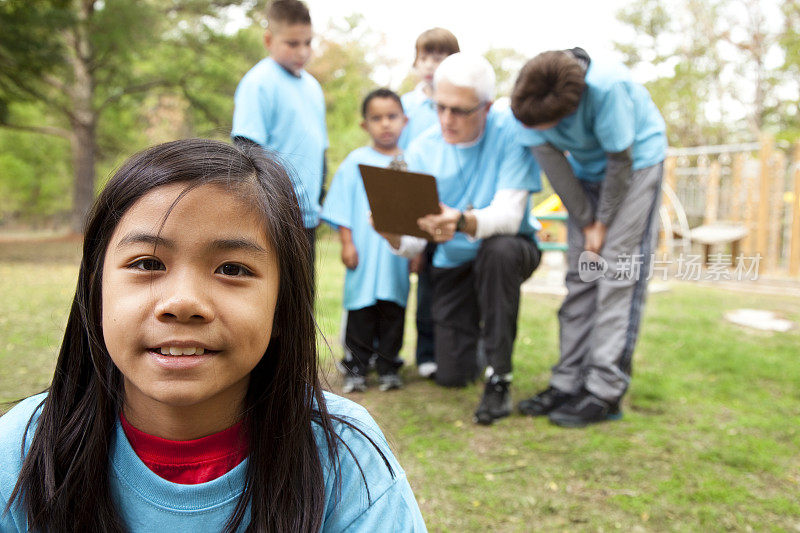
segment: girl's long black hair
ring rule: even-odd
[[[291,181],[283,167],[256,147],[236,147],[217,141],[194,139],[161,144],[134,155],[114,175],[97,200],[88,218],[77,286],[53,378],[30,447],[8,506],[19,499],[26,508],[30,530],[44,531],[122,532],[126,529],[110,495],[109,448],[123,401],[122,377],[105,348],[101,324],[101,285],[103,262],[110,238],[123,215],[137,200],[157,187],[181,182],[189,189],[214,182],[254,203],[263,216],[266,234],[277,256],[280,276],[272,339],[263,357],[251,373],[243,414],[250,442],[245,487],[226,529],[234,532],[242,523],[249,506],[251,516],[247,531],[319,531],[324,516],[325,496],[323,469],[311,424],[316,422],[324,434],[333,471],[338,472],[340,440],[332,425],[334,420],[355,426],[328,413],[318,375],[313,298],[311,252]]]

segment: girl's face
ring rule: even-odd
[[[264,354],[269,344],[278,291],[279,275],[277,258],[266,236],[262,217],[244,201],[217,185],[204,185],[190,191],[176,204],[161,229],[162,219],[185,187],[182,183],[157,188],[141,198],[125,213],[112,235],[104,260],[102,282],[102,325],[105,344],[112,359],[124,377],[126,414],[155,414],[164,407],[211,413],[239,409],[247,389],[249,374]]]

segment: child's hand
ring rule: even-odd
[[[398,251],[401,245],[401,235],[390,233],[380,232],[376,230],[377,233],[389,243],[391,247]],[[371,228],[375,229],[374,221],[371,212],[369,214],[369,221]]]
[[[606,225],[598,221],[595,222],[583,228],[585,242],[584,246],[585,250],[599,254],[604,244],[606,232]]]
[[[349,242],[342,245],[341,256],[343,264],[350,270],[354,270],[358,265],[358,254],[356,249],[353,243]]]

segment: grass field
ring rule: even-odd
[[[471,416],[482,389],[477,385],[460,390],[442,389],[414,375],[414,367],[405,369],[406,388],[384,394],[374,389],[352,398],[366,406],[381,425],[407,473],[431,531],[800,531],[800,331],[770,334],[744,330],[722,320],[726,311],[743,307],[773,310],[800,324],[800,301],[796,298],[737,293],[687,284],[674,284],[668,292],[651,295],[634,364],[635,376],[624,404],[624,420],[579,430],[566,430],[549,425],[546,420],[512,416],[488,428],[472,425]],[[50,378],[77,272],[77,242],[0,244],[0,402],[8,402],[45,389]],[[526,294],[523,299],[515,359],[515,401],[532,394],[547,384],[549,369],[557,357],[557,297]],[[340,381],[331,362],[339,356],[338,333],[343,272],[335,240],[325,237],[318,246],[318,319],[333,353],[322,343],[326,378],[335,392]],[[413,324],[408,320],[404,359],[413,360]]]

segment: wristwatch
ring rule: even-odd
[[[457,221],[456,226],[456,231],[461,232],[463,232],[466,227],[466,222],[465,213],[462,211]]]

